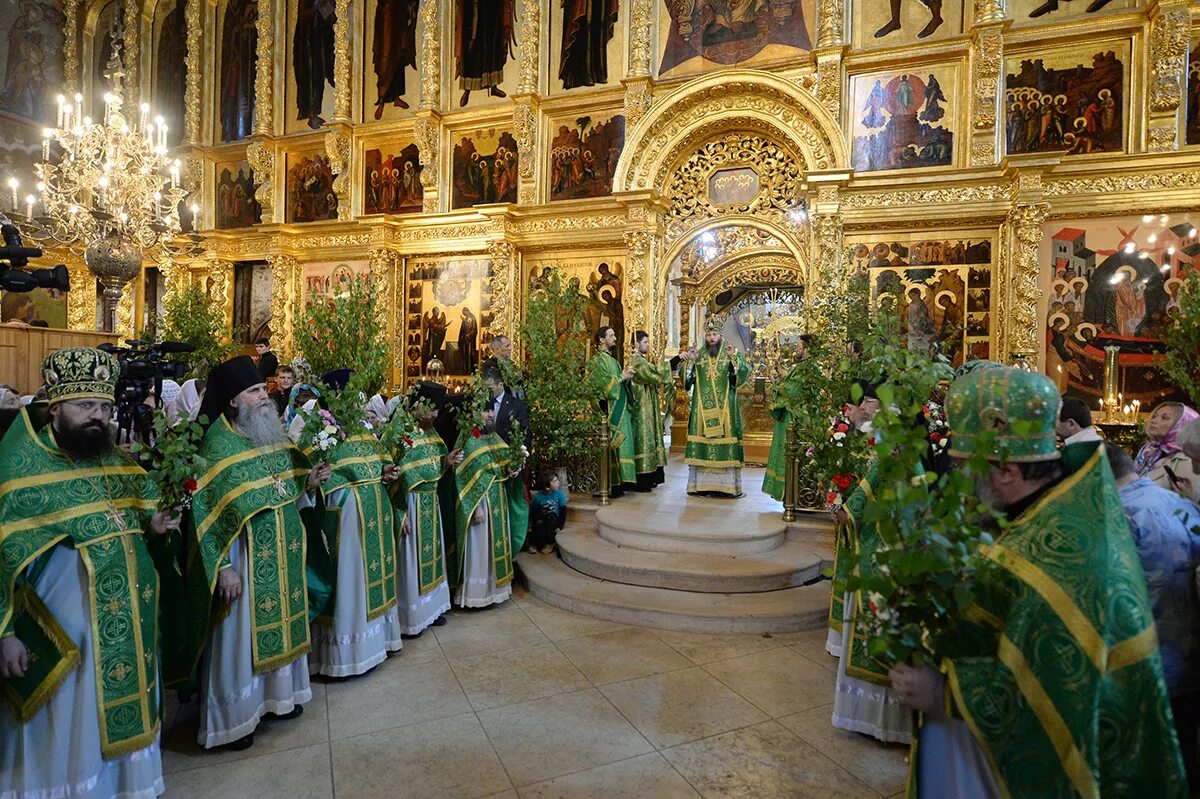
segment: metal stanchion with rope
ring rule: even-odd
[[[599,485],[599,506],[610,506],[610,469],[611,447],[611,431],[607,411],[602,411]]]

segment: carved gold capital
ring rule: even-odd
[[[975,24],[978,25],[1002,21],[1005,17],[1004,0],[974,0],[974,16]]]
[[[421,6],[421,21],[423,29],[421,44],[420,75],[420,93],[419,108],[423,110],[436,110],[440,107],[441,79],[441,47],[442,23],[440,13],[440,3],[435,0],[427,0]]]
[[[819,0],[817,8],[818,40],[817,44],[819,48],[841,46],[844,42],[844,31],[845,9],[844,0]]]
[[[652,86],[650,79],[646,78],[625,81],[624,108],[624,114],[626,118],[626,129],[629,130],[648,114],[653,104]]]
[[[436,116],[427,112],[419,113],[415,122],[414,131],[415,142],[418,148],[420,163],[422,167],[420,178],[423,190],[423,209],[425,213],[435,213],[438,209],[438,167],[440,144],[440,123]]]
[[[338,208],[337,213],[339,222],[352,220],[351,189],[351,171],[352,129],[348,126],[343,128],[339,126],[329,130],[326,134],[324,144],[332,173],[335,175],[332,186],[333,191],[338,200]]]
[[[1149,85],[1151,110],[1156,113],[1170,113],[1176,111],[1181,105],[1186,77],[1188,51],[1190,36],[1190,14],[1186,7],[1166,8],[1160,5],[1151,20],[1150,50],[1151,70]]]
[[[839,48],[830,53],[822,53],[817,55],[816,95],[819,102],[835,119],[839,119],[842,99],[841,49]]]
[[[273,143],[269,140],[255,139],[248,144],[246,150],[247,160],[252,170],[255,189],[254,197],[261,207],[261,223],[268,224],[275,222],[275,193],[274,188],[275,156]]]
[[[258,7],[255,85],[254,134],[264,136],[271,136],[274,132],[273,86],[274,26],[277,2],[282,5],[282,0],[259,0]],[[266,209],[264,205],[264,221],[266,221]]]

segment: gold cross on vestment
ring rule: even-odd
[[[123,527],[125,522],[125,514],[110,503],[108,511],[103,516],[112,524],[119,527]]]
[[[281,498],[286,497],[288,492],[286,484],[282,478],[276,477],[274,483],[274,487],[277,493]]]
[[[115,615],[125,608],[125,602],[115,597],[113,597],[102,607],[107,613]]]
[[[109,676],[110,676],[119,682],[123,680],[134,670],[123,661],[118,663],[109,670]]]

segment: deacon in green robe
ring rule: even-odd
[[[85,785],[89,796],[154,796],[163,792],[161,756],[158,743],[162,716],[159,664],[159,581],[144,539],[145,532],[165,533],[179,526],[158,508],[158,493],[143,469],[114,445],[109,425],[119,368],[112,354],[80,347],[51,353],[43,367],[50,405],[30,405],[17,416],[0,445],[0,797],[78,796]]]
[[[479,608],[509,600],[513,575],[513,558],[508,497],[505,485],[506,473],[504,465],[509,447],[494,431],[475,426],[464,439],[462,447],[463,460],[454,468],[458,488],[455,555],[457,559],[451,572],[458,578],[453,601],[461,607]]]
[[[947,400],[954,458],[971,458],[979,449],[979,435],[986,429],[996,437],[984,455],[994,462],[980,489],[1010,522],[983,552],[996,565],[976,579],[976,602],[961,621],[960,654],[942,661],[941,670],[896,666],[892,681],[900,697],[924,715],[912,766],[910,796],[1147,797],[1178,799],[1190,796],[1173,722],[1143,570],[1121,504],[1118,490],[1101,444],[1078,445],[1062,457],[1056,448],[1054,427],[1061,399],[1054,383],[1043,375],[1007,366],[977,370],[953,382]]]
[[[701,352],[691,351],[682,357],[689,364],[683,385],[691,394],[685,461],[689,468],[688,493],[737,497],[742,496],[741,472],[744,462],[740,412],[736,388],[747,380],[750,369],[741,353],[736,352],[731,345],[722,346],[720,328],[713,324],[705,335],[705,347]]]
[[[309,669],[325,676],[341,678],[365,674],[402,648],[402,635],[396,603],[396,550],[392,507],[383,485],[384,475],[391,479],[392,463],[377,440],[365,427],[357,432],[351,431],[330,453],[318,455],[310,450],[303,451],[310,462],[322,462],[330,467],[330,478],[322,487],[325,502],[305,511],[310,520],[309,538],[315,533],[321,537],[309,549],[329,553],[332,596],[316,614],[311,630],[313,649]],[[295,418],[288,432],[297,440],[310,413],[318,413],[317,400],[311,400]],[[309,602],[314,602],[312,572],[309,568]]]
[[[617,339],[614,327],[602,326],[596,333],[597,352],[588,363],[589,380],[603,411],[608,414],[610,433],[610,495],[619,496],[626,488],[633,489],[637,486],[632,422],[629,405],[628,383],[634,376],[633,370],[624,370],[612,353],[617,345]]]
[[[307,540],[299,510],[315,503],[309,495],[331,477],[328,464],[314,468],[288,438],[252,359],[241,355],[216,367],[210,375],[200,415],[211,420],[199,452],[209,465],[193,497],[187,572],[191,627],[204,633],[208,642],[201,667],[199,743],[206,747],[248,748],[260,718],[295,718],[311,698],[307,657],[310,649],[309,612],[305,575]]]
[[[397,546],[399,563],[396,575],[401,630],[405,636],[419,636],[428,626],[444,624],[444,614],[452,607],[446,571],[445,539],[438,493],[439,482],[445,472],[462,458],[461,450],[448,455],[445,444],[433,428],[446,397],[445,387],[428,381],[421,381],[414,395],[416,403],[411,413],[420,428],[395,454],[397,479],[389,489],[396,519]],[[396,424],[406,411],[398,408],[389,423]]]
[[[774,426],[771,445],[762,490],[777,501],[783,501],[787,469],[788,432],[793,420],[788,409],[789,405],[801,399],[800,394],[802,389],[800,364],[796,364],[774,388],[774,400],[772,411]],[[809,335],[804,334],[796,346],[796,356],[802,360],[807,356],[806,348]]]
[[[664,416],[661,403],[661,396],[673,382],[673,374],[668,364],[656,365],[650,362],[647,357],[650,345],[648,334],[644,331],[636,331],[635,336],[635,348],[630,365],[633,375],[628,386],[637,491],[648,491],[664,482],[664,469],[667,461],[664,443]]]

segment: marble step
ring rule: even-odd
[[[563,561],[575,570],[600,579],[641,586],[707,593],[743,593],[781,590],[810,583],[820,578],[822,569],[832,565],[806,542],[789,540],[770,552],[735,555],[656,552],[617,545],[584,528],[570,525],[558,535],[557,540]]]
[[[656,552],[720,555],[745,555],[770,552],[783,545],[787,536],[787,527],[778,513],[748,512],[735,506],[715,507],[684,507],[660,506],[656,509],[625,504],[601,508],[596,513],[597,527],[600,537],[615,545]]]
[[[531,594],[541,601],[567,611],[624,624],[687,632],[719,634],[755,634],[792,632],[823,627],[827,621],[830,583],[825,579],[809,585],[768,592],[730,594],[693,592],[623,584],[595,578],[574,570],[554,555],[536,555],[521,553],[517,559],[518,569]]]

